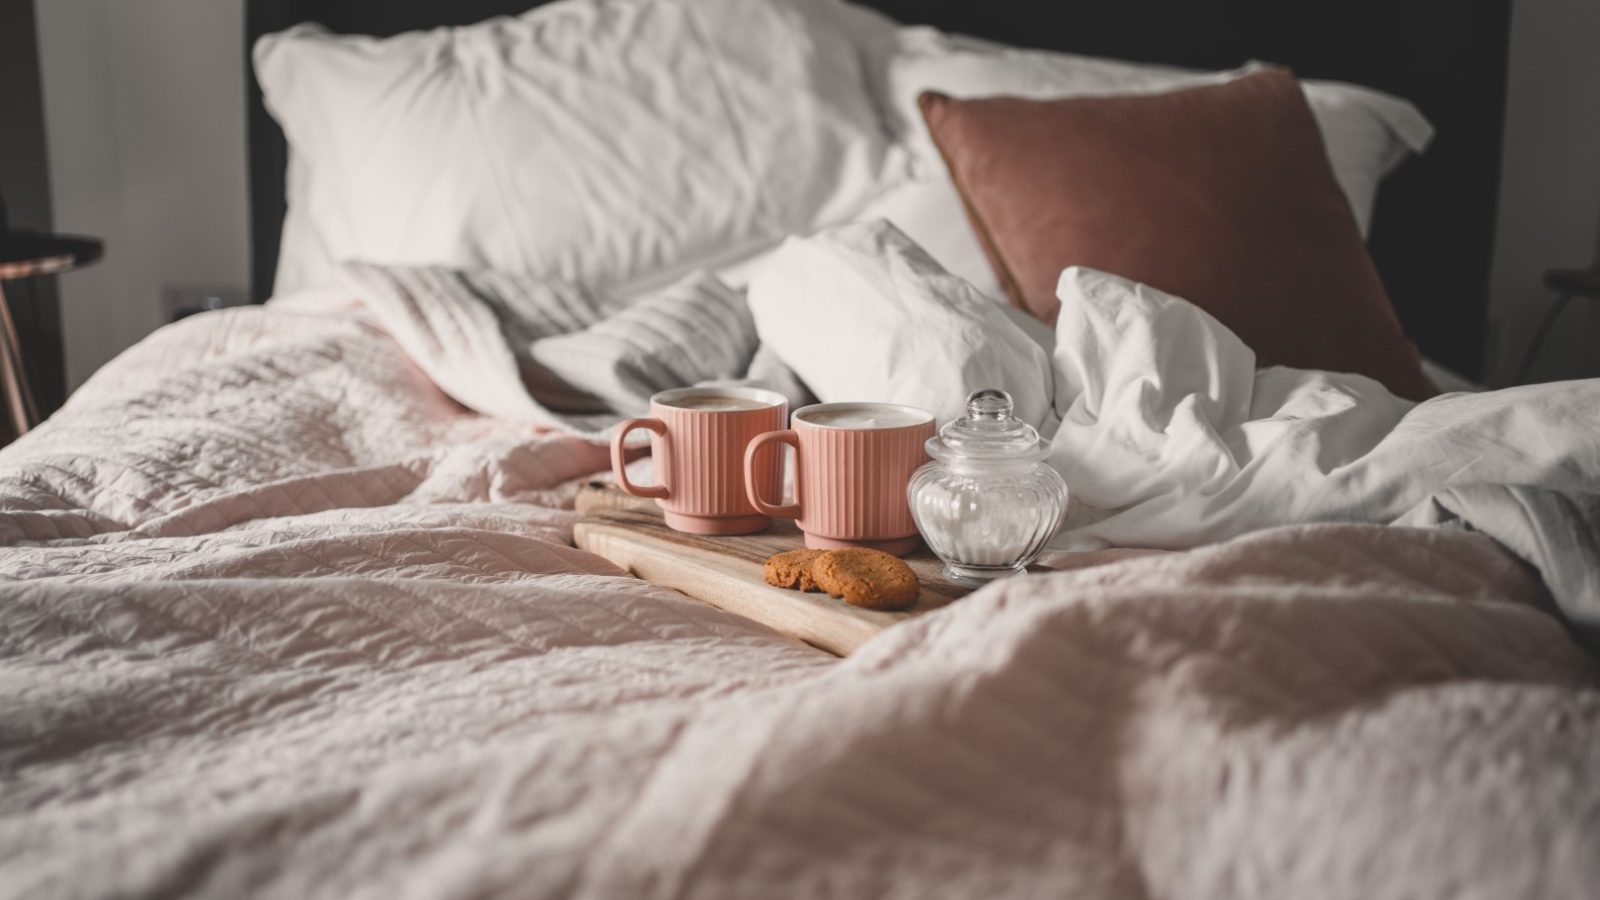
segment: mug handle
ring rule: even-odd
[[[747,498],[760,513],[773,517],[795,519],[800,517],[799,492],[800,467],[798,463],[799,448],[798,435],[793,429],[763,433],[754,439],[747,447],[744,460],[744,469]],[[768,443],[786,443],[792,447],[796,456],[795,475],[795,488],[796,504],[772,505],[760,496],[755,472],[757,455]]]
[[[625,470],[626,460],[625,442],[629,432],[643,427],[666,440],[666,423],[656,418],[631,418],[619,424],[612,440],[611,451],[612,470],[616,481],[623,491],[634,496],[667,500],[670,496],[668,485],[660,483],[666,473],[658,464],[656,468],[657,485],[640,486],[630,480]]]

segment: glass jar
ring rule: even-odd
[[[1012,397],[1004,391],[985,388],[969,395],[966,416],[946,425],[924,445],[933,460],[916,470],[907,488],[911,512],[926,543],[946,565],[944,575],[955,583],[974,587],[1000,577],[1024,572],[1059,528],[1067,508],[1068,488],[1061,476],[1044,462],[1050,448],[1034,427],[1014,417]]]

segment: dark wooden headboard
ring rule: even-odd
[[[1252,58],[1288,65],[1301,77],[1350,81],[1392,93],[1415,102],[1438,130],[1427,155],[1409,162],[1383,183],[1369,245],[1406,328],[1425,354],[1468,376],[1480,375],[1486,324],[1488,282],[1498,190],[1511,0],[1121,0],[1093,4],[1064,0],[876,0],[867,3],[906,23],[920,23],[1022,46],[1206,68],[1230,68]],[[337,32],[385,35],[427,27],[469,24],[497,14],[518,14],[540,3],[523,0],[248,0],[247,41],[303,21],[318,21]],[[284,212],[287,150],[282,133],[267,113],[252,74],[249,121],[254,295],[260,301],[270,293]]]

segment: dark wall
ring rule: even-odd
[[[0,124],[0,194],[4,195],[12,228],[49,230],[52,224],[46,141],[33,0],[0,0]],[[7,282],[3,286],[17,325],[31,384],[42,416],[56,409],[65,398],[65,374],[58,300],[54,278]]]

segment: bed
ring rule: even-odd
[[[1365,376],[1265,366],[1230,329],[1185,300],[1114,274],[1074,265],[1061,274],[1054,329],[961,286],[906,234],[874,218],[784,239],[733,292],[736,265],[672,278],[620,303],[574,281],[427,265],[347,264],[337,285],[277,293],[266,305],[196,316],[155,333],[98,372],[54,418],[0,454],[0,883],[17,896],[584,896],[1589,897],[1600,887],[1600,686],[1591,652],[1600,622],[1600,439],[1592,381],[1405,400]],[[1061,571],[1008,580],[883,634],[844,660],[627,574],[570,544],[576,488],[610,466],[606,430],[654,387],[618,344],[652,356],[669,378],[740,376],[789,390],[858,392],[944,410],[957,354],[997,377],[1046,425],[1079,507],[1045,562]],[[1341,7],[1337,14],[1286,17],[1274,6],[1143,3],[1077,12],[1058,49],[1215,68],[1256,56],[1292,63],[1303,77],[1353,80],[1412,98],[1438,129],[1437,144],[1384,183],[1370,242],[1405,327],[1429,355],[1472,373],[1482,337],[1462,308],[1482,301],[1498,150],[1506,4]],[[273,294],[289,164],[285,140],[255,92],[251,162],[258,293]],[[521,12],[527,3],[314,3],[335,32],[388,34]],[[899,19],[1039,46],[1036,4],[880,4]],[[825,320],[873,307],[877,325],[840,334],[825,358],[791,311],[802,305]],[[301,23],[312,4],[250,2],[250,40]],[[903,339],[941,348],[898,373],[863,365]],[[1176,551],[1084,567],[1080,551],[1109,546]],[[532,368],[583,388],[583,403],[531,380]],[[576,272],[596,247],[567,245]],[[995,324],[968,341],[971,315]],[[644,307],[684,312],[639,321]]]

